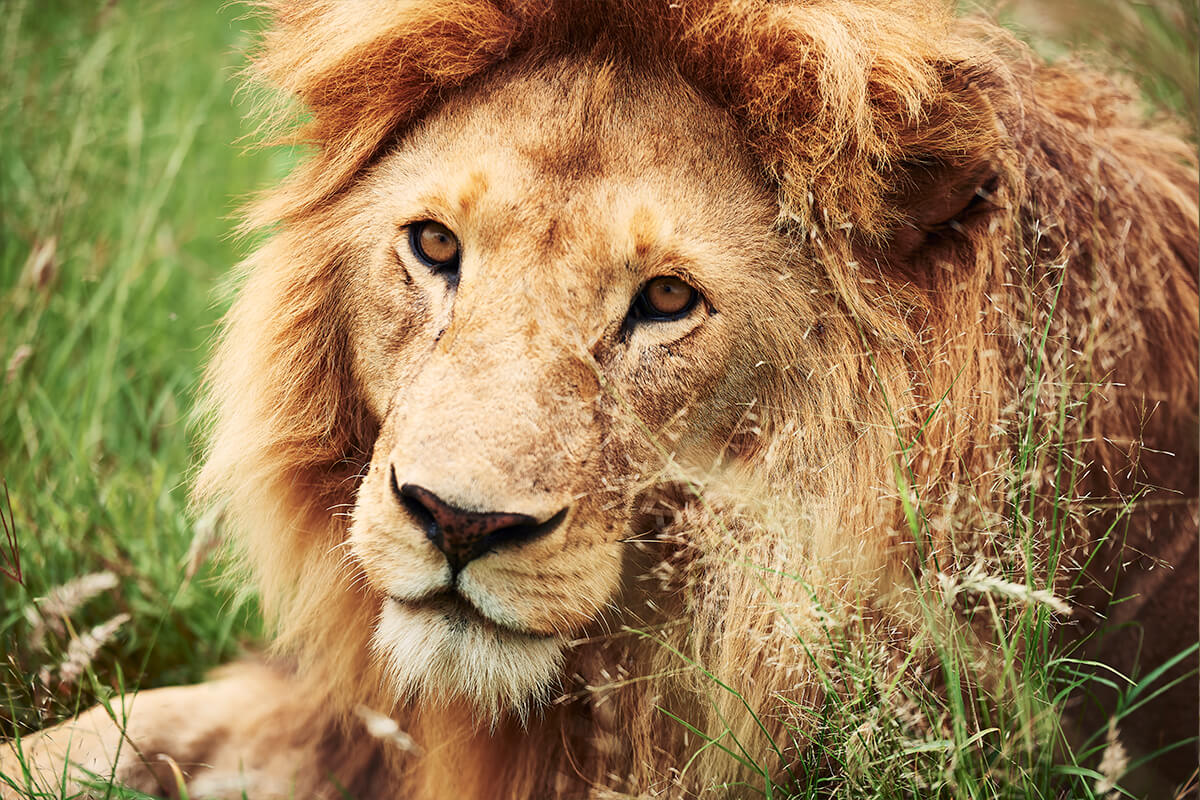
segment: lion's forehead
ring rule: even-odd
[[[623,294],[628,283],[638,283],[638,267],[671,268],[691,273],[728,260],[728,252],[752,246],[775,211],[775,203],[758,178],[724,114],[679,86],[672,88],[661,79],[625,75],[630,86],[616,96],[596,92],[595,83],[614,80],[610,75],[597,76],[585,61],[571,75],[583,100],[564,95],[562,71],[540,72],[482,86],[446,104],[411,135],[384,166],[384,178],[375,183],[383,207],[401,217],[432,213],[452,223],[467,249],[484,258],[503,253],[513,270],[534,280],[553,274],[563,291],[579,291],[600,278]]]

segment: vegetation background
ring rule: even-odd
[[[256,648],[260,633],[253,599],[219,576],[227,569],[209,555],[218,544],[219,519],[188,511],[188,486],[199,452],[192,417],[197,386],[215,325],[228,301],[232,267],[251,245],[232,235],[238,203],[284,175],[296,154],[286,149],[245,150],[252,127],[236,76],[261,24],[246,6],[148,0],[86,4],[64,0],[0,0],[0,479],[0,730],[0,739],[53,724],[116,690],[197,681],[212,667]],[[1176,113],[1195,136],[1200,105],[1198,70],[1199,9],[1188,0],[1015,0],[998,4],[985,1],[967,8],[994,14],[1052,60],[1071,52],[1129,75],[1146,95],[1148,113]]]

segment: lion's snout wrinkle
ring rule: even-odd
[[[472,561],[497,547],[515,545],[537,539],[553,531],[566,516],[567,508],[562,509],[545,519],[518,512],[476,512],[463,509],[446,502],[435,493],[421,486],[409,483],[399,484],[393,468],[392,487],[398,501],[414,518],[423,529],[427,538],[443,553],[455,574]]]

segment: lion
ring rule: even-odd
[[[275,2],[255,70],[304,109],[295,136],[310,156],[250,210],[246,227],[272,232],[250,259],[208,374],[211,440],[196,492],[202,504],[223,503],[276,636],[270,658],[230,668],[203,685],[145,691],[20,742],[30,776],[112,779],[143,791],[226,797],[560,798],[737,794],[785,777],[802,759],[815,707],[850,686],[827,681],[826,627],[850,619],[863,652],[915,653],[932,625],[916,588],[936,578],[946,585],[1017,556],[1059,610],[1054,629],[1112,670],[1145,675],[1197,640],[1197,163],[1192,149],[1168,120],[1148,118],[1120,84],[1078,65],[1048,66],[986,21],[955,19],[949,4],[914,0],[608,0]],[[1120,727],[1123,742],[1145,754],[1195,733],[1196,681],[1186,678]],[[1155,781],[1182,780],[1196,754],[1179,750]],[[1058,431],[1061,459],[1036,454],[1046,431]],[[296,109],[284,103],[272,119],[286,129]]]

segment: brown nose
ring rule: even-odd
[[[494,512],[483,513],[467,511],[448,504],[431,491],[415,484],[399,485],[393,469],[392,488],[399,501],[424,529],[427,537],[446,557],[455,575],[471,561],[499,546],[531,541],[552,531],[567,514],[565,508],[543,521],[529,515],[520,513]]]

